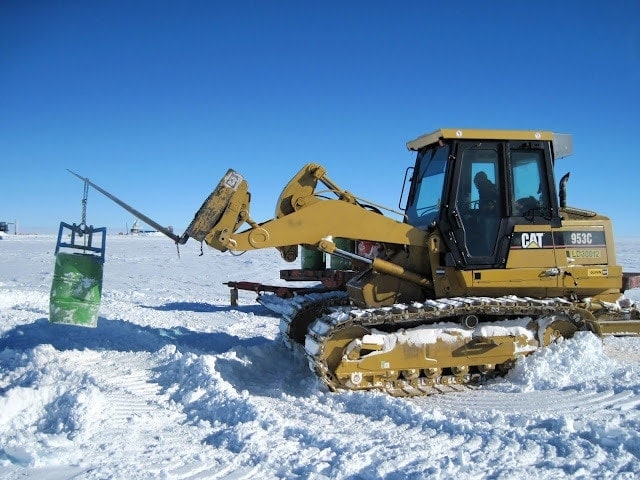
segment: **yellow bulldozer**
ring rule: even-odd
[[[400,396],[426,394],[458,388],[507,371],[518,357],[585,329],[599,335],[640,335],[640,308],[622,295],[626,289],[640,286],[640,274],[625,274],[616,262],[612,224],[606,216],[566,205],[567,173],[555,187],[554,162],[572,153],[572,136],[544,131],[441,129],[406,143],[409,150],[416,152],[415,165],[406,170],[401,222],[385,215],[383,208],[362,199],[334,183],[320,164],[306,164],[283,189],[273,218],[259,224],[251,218],[249,185],[242,175],[230,169],[194,217],[186,231],[180,238],[154,222],[149,223],[181,244],[191,237],[219,250],[243,251],[275,247],[286,261],[295,261],[301,251],[317,251],[348,262],[344,284],[311,293],[294,295],[280,325],[286,342],[304,351],[311,368],[330,389],[379,390]],[[356,245],[375,245],[364,253]],[[262,295],[261,302],[268,306],[270,295]],[[92,184],[122,205],[127,205]]]

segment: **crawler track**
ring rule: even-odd
[[[292,345],[301,344],[312,371],[332,390],[380,390],[395,396],[427,395],[461,390],[478,384],[488,377],[505,373],[519,356],[528,354],[560,337],[570,337],[577,330],[591,330],[598,333],[599,317],[605,318],[607,323],[619,323],[621,331],[626,323],[639,321],[637,307],[622,309],[616,306],[600,307],[595,313],[588,305],[575,303],[563,298],[538,299],[527,297],[459,297],[374,309],[362,309],[346,306],[347,295],[334,293],[297,299],[296,305],[285,315],[281,325],[282,334]]]

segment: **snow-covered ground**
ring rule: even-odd
[[[230,280],[273,282],[280,268],[289,268],[274,251],[250,252],[237,258],[206,248],[200,258],[200,245],[192,241],[182,247],[179,259],[171,241],[161,236],[108,236],[100,320],[94,329],[48,323],[49,293],[53,276],[55,236],[6,236],[0,242],[0,479],[289,478],[314,479],[499,478],[638,478],[640,467],[640,338],[608,338],[603,342],[586,332],[519,361],[508,376],[471,391],[413,399],[397,399],[378,393],[330,393],[320,386],[304,362],[281,344],[278,335],[278,319],[254,301],[256,295],[241,291],[239,307],[230,307],[228,288],[221,283]],[[640,271],[640,241],[619,241],[617,260],[629,270]],[[640,299],[638,290],[629,295]]]

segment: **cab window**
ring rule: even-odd
[[[512,188],[513,195],[512,202],[512,216],[517,216],[530,217],[544,215],[549,211],[550,202],[548,189],[545,181],[544,170],[544,158],[542,150],[511,150]]]
[[[418,153],[416,174],[409,205],[406,212],[409,224],[419,227],[425,228],[438,218],[445,178],[445,172],[449,155],[449,145],[435,146],[423,150]]]
[[[495,249],[500,220],[502,216],[502,197],[500,183],[499,168],[500,164],[498,151],[494,148],[473,147],[464,150],[461,161],[459,180],[456,199],[456,209],[460,216],[464,237],[464,241],[468,254],[473,257],[487,257],[492,255]]]

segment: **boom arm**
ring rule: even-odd
[[[258,224],[251,220],[249,213],[250,196],[247,182],[238,174],[230,170],[213,193],[219,192],[218,198],[226,198],[225,206],[207,199],[187,231],[188,235],[200,240],[204,240],[209,246],[222,251],[228,250],[241,251],[272,247],[280,248],[285,260],[292,261],[297,257],[288,246],[309,245],[319,248],[322,240],[328,237],[357,239],[404,245],[426,246],[426,235],[424,231],[366,209],[357,203],[354,196],[340,188],[326,176],[324,168],[316,164],[308,164],[287,184],[279,198],[274,219]],[[322,199],[315,191],[319,180],[339,199]],[[230,185],[226,179],[230,174],[241,180]],[[246,222],[251,227],[241,232],[236,232]]]
[[[271,247],[281,247],[294,244],[304,244],[317,246],[322,239],[328,237],[335,237],[366,240],[407,245],[426,245],[424,232],[409,225],[398,222],[353,204],[338,200],[324,200],[280,218],[276,218],[239,233],[231,233],[231,225],[235,222],[232,217],[226,227],[218,223],[205,238],[205,242],[212,247],[221,250],[236,250],[241,251]]]

